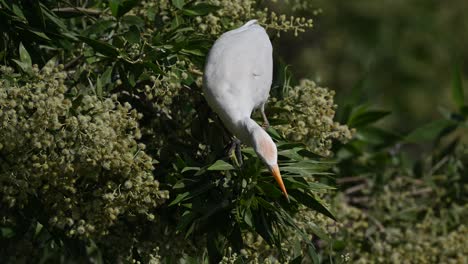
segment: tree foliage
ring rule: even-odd
[[[278,146],[279,165],[291,200],[286,200],[251,147],[243,146],[241,153],[243,164],[229,150],[230,136],[205,102],[201,88],[203,64],[208,50],[219,35],[252,19],[258,19],[275,41],[283,33],[295,35],[313,27],[312,19],[277,13],[277,6],[285,3],[293,12],[312,8],[309,1],[291,0],[283,2],[211,0],[203,1],[171,0],[154,1],[112,0],[106,1],[0,0],[0,27],[3,40],[0,44],[0,207],[0,260],[7,263],[27,262],[78,263],[343,263],[399,263],[403,261],[418,263],[466,262],[466,244],[467,158],[466,124],[468,114],[460,66],[453,74],[452,96],[456,110],[441,109],[442,118],[405,134],[383,129],[376,123],[391,114],[362,102],[363,83],[358,83],[340,108],[334,102],[334,92],[310,80],[296,81],[280,58],[275,57],[275,78],[267,111],[272,126],[267,131]]]
[[[334,216],[318,195],[332,188],[316,181],[333,165],[318,155],[331,149],[331,139],[345,137],[334,135],[336,129],[343,131],[348,128],[333,124],[333,97],[328,90],[319,88],[310,98],[326,97],[328,112],[312,111],[318,119],[325,114],[331,123],[317,133],[307,144],[289,142],[284,135],[287,131],[268,129],[278,144],[280,164],[291,201],[287,203],[251,148],[242,148],[243,165],[233,156],[227,157],[225,147],[230,139],[219,120],[206,104],[201,93],[201,76],[205,55],[215,39],[223,32],[238,26],[255,17],[274,35],[284,31],[301,32],[312,26],[312,20],[278,15],[261,6],[255,1],[101,1],[68,3],[59,1],[5,1],[0,2],[0,16],[4,40],[0,45],[2,58],[5,64],[2,69],[0,122],[1,196],[2,259],[13,262],[16,258],[26,260],[35,257],[44,262],[75,261],[133,262],[168,261],[220,262],[225,254],[245,252],[241,259],[248,261],[272,258],[280,260],[308,258],[317,262],[318,257],[310,236],[295,220],[295,214],[307,207],[333,219]],[[250,240],[261,238],[261,247],[267,246],[272,248],[259,253],[250,248]],[[289,98],[280,88],[276,90],[280,98]],[[314,226],[315,234],[324,235],[319,226]],[[324,138],[326,144],[312,142]],[[298,246],[292,251],[286,250],[293,244]],[[287,80],[277,79],[278,87]]]

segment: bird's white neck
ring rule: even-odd
[[[254,148],[259,157],[268,165],[275,165],[277,162],[277,153],[276,146],[271,138],[265,130],[253,120],[249,117],[243,119],[236,123],[236,127],[237,135],[241,141],[250,146]]]
[[[250,146],[253,146],[254,142],[253,141],[253,136],[256,131],[258,131],[258,129],[262,129],[254,120],[249,117],[247,118],[241,119],[236,122],[235,123],[236,136],[244,143]]]

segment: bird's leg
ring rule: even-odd
[[[243,159],[241,151],[241,141],[238,139],[233,137],[231,140],[231,145],[227,153],[230,158],[234,150],[235,157],[237,162],[240,168],[243,164]]]
[[[270,125],[265,113],[264,108],[265,104],[262,104],[260,109],[262,117],[263,117],[264,123],[262,126],[265,130],[269,128]]]
[[[224,149],[225,153],[226,156],[230,158],[234,150],[236,160],[239,166],[242,166],[243,162],[243,160],[241,150],[241,141],[233,136],[230,132],[222,122],[219,123],[223,126],[222,127],[224,132],[223,135],[224,137],[229,139],[229,142]]]

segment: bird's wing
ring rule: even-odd
[[[268,96],[272,80],[273,63],[272,60],[272,48],[271,43],[264,29],[260,26],[256,24],[251,24],[223,34],[215,43],[210,52],[205,70],[205,76],[211,90],[217,90],[232,104],[237,101],[250,111],[266,101]]]

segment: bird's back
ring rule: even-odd
[[[224,33],[214,44],[209,53],[205,67],[204,76],[204,90],[205,96],[209,104],[218,114],[229,129],[228,119],[235,120],[241,118],[249,117],[254,109],[259,107],[267,100],[269,93],[272,80],[273,63],[272,60],[272,46],[268,36],[264,29],[254,21],[250,21],[243,26],[237,29]]]

